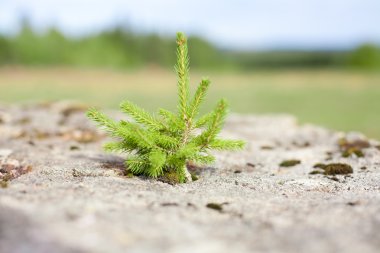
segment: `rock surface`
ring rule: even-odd
[[[222,134],[226,137],[245,139],[248,144],[244,152],[217,152],[217,163],[211,168],[198,169],[199,180],[188,184],[172,185],[144,178],[123,176],[123,155],[105,154],[100,147],[106,139],[84,116],[82,105],[62,103],[21,106],[0,106],[0,165],[5,167],[8,160],[16,161],[25,166],[31,166],[31,171],[9,179],[0,188],[0,252],[14,253],[67,252],[213,252],[217,253],[230,252],[380,252],[380,156],[379,143],[373,140],[368,141],[358,133],[343,134],[312,125],[298,125],[294,117],[283,115],[249,116],[231,115]],[[316,163],[348,163],[353,169],[353,174],[337,175],[309,174]],[[368,144],[361,150],[362,158],[355,152],[344,158],[338,142],[343,139],[353,142],[359,140]],[[278,166],[286,160],[300,160],[299,164],[287,167]],[[123,116],[115,112],[109,112],[117,118]]]

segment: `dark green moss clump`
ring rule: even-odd
[[[347,164],[341,163],[333,163],[326,165],[326,167],[324,169],[325,172],[323,173],[326,175],[332,175],[345,174],[349,174],[353,173],[353,170],[351,166]]]
[[[324,174],[324,172],[319,170],[314,170],[309,173],[311,175],[320,174]]]
[[[302,162],[299,160],[292,159],[290,160],[285,160],[278,165],[281,167],[291,167],[299,164]]]
[[[172,171],[169,171],[165,173],[164,174],[161,178],[160,176],[160,181],[173,185],[175,185],[180,183],[180,180],[177,174],[178,173],[176,173]]]
[[[69,147],[71,148],[69,149],[72,151],[81,149],[80,148],[80,147],[73,145]]]
[[[344,157],[349,157],[353,155],[355,155],[358,157],[364,157],[364,154],[363,149],[369,148],[370,147],[370,143],[366,140],[361,140],[349,141],[345,138],[343,138],[338,141],[338,145],[340,149],[343,158]]]
[[[134,176],[134,175],[130,170],[126,170],[125,172],[125,176],[128,178],[133,178]]]
[[[199,178],[197,174],[195,173],[190,173],[191,175],[192,181],[197,181]]]
[[[205,206],[208,208],[212,209],[216,211],[222,212],[223,210],[223,204],[213,203],[209,203]]]
[[[364,157],[364,153],[360,149],[356,148],[351,148],[349,149],[348,149],[342,152],[342,157],[346,157],[345,158],[349,157],[354,154],[358,157]]]
[[[313,168],[315,168],[315,170],[312,170],[309,174],[313,175],[317,174],[332,175],[345,174],[349,174],[353,173],[353,169],[352,168],[349,164],[341,163],[332,163],[328,164],[318,163],[313,166]]]
[[[317,163],[312,167],[316,170],[312,170],[309,174],[311,175],[320,174],[324,174],[324,170],[326,166],[326,164],[322,163]]]
[[[326,166],[326,164],[322,163],[317,163],[312,167],[315,168],[324,169]]]

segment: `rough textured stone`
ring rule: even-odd
[[[0,125],[0,162],[10,158],[33,167],[32,171],[9,181],[7,188],[0,188],[0,252],[168,252],[362,252],[378,252],[380,245],[380,150],[375,147],[380,144],[373,140],[368,141],[370,145],[362,150],[364,157],[358,157],[354,154],[344,158],[338,143],[342,136],[349,140],[366,140],[363,135],[357,133],[343,134],[312,125],[298,125],[295,118],[287,115],[244,116],[235,114],[228,118],[223,136],[244,139],[249,143],[243,152],[217,152],[217,162],[213,167],[199,170],[199,180],[191,183],[173,186],[165,183],[144,178],[123,176],[123,155],[103,153],[100,145],[106,140],[83,115],[83,108],[64,103],[27,106],[4,106],[0,108],[4,119]],[[353,174],[330,176],[319,174],[309,175],[316,163],[345,163],[352,166]],[[300,159],[300,164],[290,167],[278,167],[283,160]],[[123,116],[115,112],[109,112],[118,118]]]

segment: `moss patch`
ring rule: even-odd
[[[79,146],[72,145],[72,147],[71,145],[69,149],[72,151],[81,149],[80,148]]]
[[[228,203],[229,202],[225,202],[223,203],[208,203],[206,206],[207,208],[212,209],[219,212],[223,212],[223,205],[227,205]]]
[[[312,167],[316,170],[312,170],[309,174],[313,175],[318,174],[323,174],[325,173],[324,170],[326,166],[326,164],[322,163],[317,163]]]
[[[300,160],[292,159],[290,160],[286,160],[282,161],[279,165],[281,167],[290,167],[300,164],[301,162]]]
[[[128,178],[133,178],[134,176],[134,174],[129,170],[125,170],[125,171],[124,175]]]
[[[345,174],[349,174],[353,173],[353,170],[351,166],[347,164],[343,163],[333,163],[326,165],[326,167],[324,169],[325,172],[323,173],[326,175],[332,175]]]
[[[311,175],[320,174],[324,174],[324,172],[319,170],[314,170],[309,173]]]
[[[342,152],[342,157],[346,157],[345,158],[349,157],[354,154],[358,157],[364,157],[364,153],[360,149],[356,148],[351,148],[349,149],[348,149]]]
[[[189,174],[191,174],[192,181],[197,181],[199,178],[197,174],[193,172]]]
[[[322,163],[317,163],[312,167],[315,168],[324,169],[326,166],[326,164]]]
[[[309,174],[313,175],[317,174],[332,175],[334,175],[332,176],[340,174],[342,175],[354,173],[352,168],[349,164],[341,163],[332,163],[328,164],[318,163],[313,166],[314,170],[312,170]]]
[[[206,206],[206,207],[220,212],[223,211],[223,206],[221,204],[213,203],[208,203]]]
[[[180,182],[180,180],[177,174],[173,171],[167,171],[169,172],[165,172],[163,176],[159,178],[160,180],[160,181],[173,185],[179,184]]]
[[[363,149],[369,148],[370,147],[370,143],[366,140],[361,140],[349,141],[345,138],[343,138],[338,141],[338,145],[340,149],[343,158],[344,157],[349,157],[353,155],[355,155],[358,157],[364,157],[364,154]]]

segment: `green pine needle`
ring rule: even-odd
[[[162,128],[162,123],[158,121],[155,117],[151,115],[143,109],[141,108],[129,101],[125,101],[120,104],[120,108],[121,108],[123,112],[131,116],[136,122],[158,130]]]
[[[202,165],[214,163],[215,158],[209,151],[216,150],[240,150],[244,148],[245,142],[238,140],[225,140],[217,137],[222,129],[228,110],[226,100],[220,100],[213,111],[197,119],[201,103],[203,102],[210,83],[209,79],[202,79],[193,97],[189,96],[189,62],[187,40],[183,33],[177,33],[177,63],[175,67],[178,77],[178,114],[160,108],[157,117],[150,114],[130,101],[125,101],[120,104],[121,110],[132,118],[134,122],[121,120],[117,123],[95,109],[91,109],[87,112],[87,116],[112,136],[117,138],[116,142],[107,143],[104,147],[106,151],[115,152],[126,152],[130,154],[125,163],[129,171],[136,175],[144,175],[155,178],[166,175],[175,175],[179,182],[183,183],[192,180],[185,164],[191,161]]]
[[[193,99],[190,104],[189,113],[189,118],[191,119],[197,116],[197,113],[198,115],[200,105],[203,101],[210,83],[211,82],[207,79],[203,79],[197,89]]]

